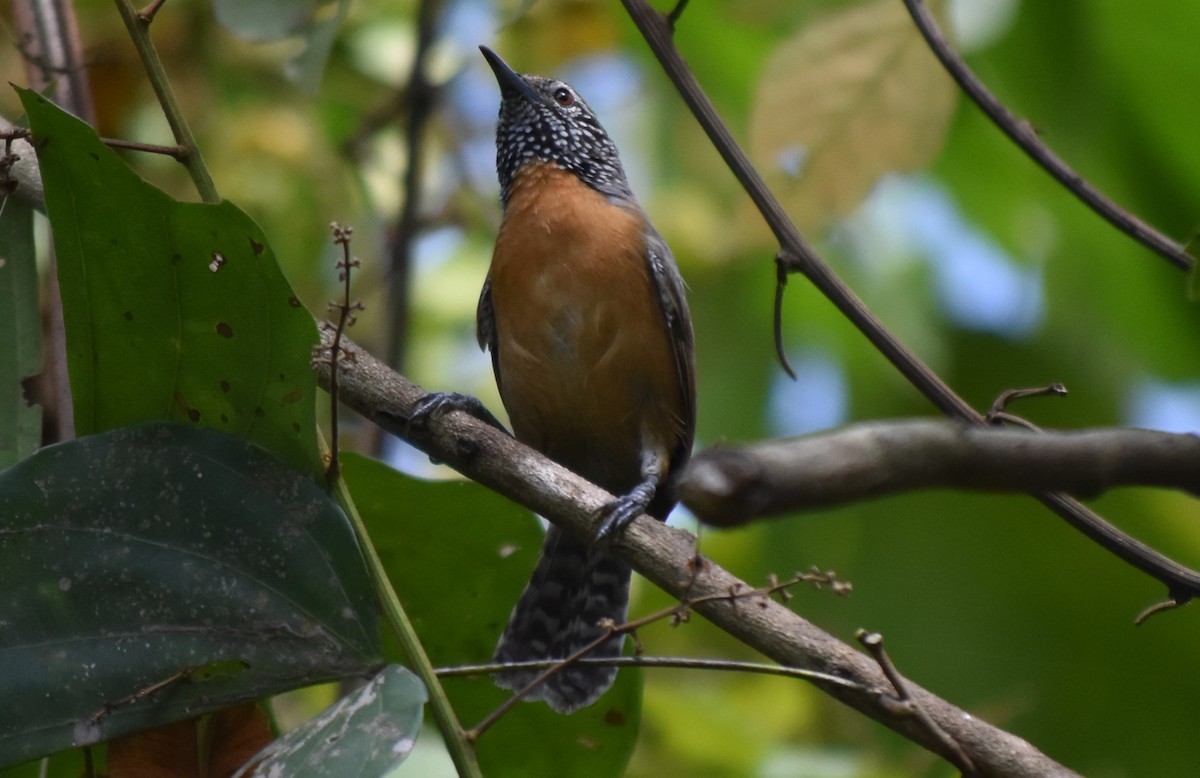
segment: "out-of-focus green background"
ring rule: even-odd
[[[1180,431],[1200,430],[1200,327],[1181,272],[1110,228],[1039,170],[959,95],[915,37],[899,0],[692,2],[679,24],[675,40],[708,93],[821,253],[899,336],[978,409],[1006,388],[1064,382],[1068,398],[1027,401],[1014,410],[1045,426],[1140,425]],[[474,393],[499,410],[488,359],[474,345],[473,313],[499,217],[491,132],[499,96],[475,45],[489,44],[519,70],[563,77],[580,90],[615,137],[640,199],[675,252],[689,287],[698,348],[699,447],[804,432],[857,420],[933,414],[931,407],[800,277],[787,287],[784,339],[800,380],[789,382],[774,361],[770,327],[775,245],[616,2],[447,2],[427,65],[439,98],[421,149],[424,167],[404,373],[425,386]],[[844,640],[861,627],[883,632],[894,660],[910,678],[1093,777],[1194,775],[1200,767],[1197,613],[1185,608],[1133,628],[1133,615],[1166,595],[1160,586],[1096,548],[1031,499],[937,492],[812,513],[702,538],[704,552],[752,583],[816,564],[854,583],[851,598],[801,590],[793,608]],[[353,3],[335,38],[325,74],[311,93],[283,75],[303,41],[246,42],[217,24],[208,2],[170,0],[153,25],[153,35],[221,193],[257,218],[305,305],[322,316],[335,279],[327,222],[351,224],[362,265],[355,292],[367,306],[351,335],[379,354],[389,340],[388,253],[403,200],[407,115],[389,108],[403,96],[415,47],[415,2]],[[1200,221],[1199,4],[1108,0],[957,0],[939,9],[971,67],[1087,179],[1168,235],[1186,242]],[[681,671],[647,672],[644,720],[630,775],[781,776],[949,776],[952,770],[910,744],[795,681]],[[169,143],[170,138],[112,4],[86,0],[77,3],[102,135]],[[1124,489],[1093,502],[1106,517],[1185,564],[1200,567],[1200,510],[1184,495]],[[648,653],[755,658],[731,639],[697,620],[677,628],[656,625],[640,634]],[[193,197],[183,172],[162,158],[132,157],[142,174],[180,197]],[[383,454],[402,466],[429,472],[423,459],[387,442]],[[12,44],[0,51],[5,78],[20,81],[20,56]],[[632,612],[665,605],[664,595],[640,585]],[[0,114],[19,115],[16,98],[0,93]]]

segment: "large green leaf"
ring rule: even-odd
[[[6,467],[35,451],[42,434],[42,414],[25,402],[21,382],[42,368],[42,323],[37,314],[37,273],[34,249],[34,211],[29,204],[12,197],[0,198],[0,326],[6,335],[0,338],[0,467]]]
[[[58,259],[77,432],[82,435],[151,420],[179,420],[250,438],[304,472],[319,473],[314,411],[315,383],[308,361],[317,336],[313,320],[293,294],[259,228],[233,204],[179,203],[139,178],[83,124],[32,91],[20,91],[34,132]]]
[[[39,371],[41,362],[41,334],[38,310],[38,291],[33,234],[33,211],[29,205],[15,198],[0,198],[0,326],[5,334],[0,339],[0,467],[7,467],[35,450],[40,439],[41,418],[37,408],[29,406],[23,398],[21,381]]]
[[[540,551],[542,532],[529,512],[477,484],[462,481],[428,482],[404,476],[376,461],[351,455],[344,457],[344,475],[390,577],[433,663],[439,666],[488,662],[496,641]],[[640,723],[642,675],[637,670],[622,669],[613,688],[594,705],[571,716],[558,715],[541,702],[518,705],[480,739],[476,751],[486,776],[602,776],[623,774],[634,745]],[[446,690],[464,726],[472,726],[509,696],[486,677],[445,679]]]
[[[389,665],[362,687],[350,693],[304,724],[271,744],[233,776],[286,776],[297,778],[376,778],[387,774],[406,758],[414,746],[421,726],[423,709],[427,694],[419,679],[401,665]]]
[[[116,430],[47,448],[0,475],[0,622],[3,626],[0,669],[0,765],[109,738],[315,682],[367,673],[379,660],[375,603],[354,536],[344,515],[319,486],[254,445],[228,435],[172,424],[155,424]]]

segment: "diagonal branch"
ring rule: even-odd
[[[696,601],[695,612],[748,645],[781,664],[832,675],[854,684],[830,683],[817,676],[811,681],[826,693],[943,757],[954,758],[943,741],[919,721],[896,712],[890,684],[870,658],[836,639],[775,601],[757,601],[748,605],[729,595],[752,587],[706,559],[697,572],[693,536],[642,516],[612,541],[612,551],[655,584],[676,598],[688,597]],[[342,347],[355,356],[343,365],[339,380],[345,404],[470,478],[527,507],[556,524],[577,533],[592,533],[600,509],[614,497],[489,425],[457,410],[412,426],[407,421],[426,393],[345,339]],[[986,723],[910,682],[908,691],[926,713],[967,754],[983,776],[1055,778],[1076,775],[1019,738]],[[316,360],[319,381],[328,382],[329,360]],[[322,327],[322,346],[327,350],[332,343],[333,327]]]
[[[1087,206],[1117,229],[1181,269],[1189,270],[1195,261],[1183,247],[1119,206],[1075,171],[1060,158],[1039,138],[1035,129],[1027,122],[1017,118],[993,95],[949,45],[923,0],[903,0],[916,25],[935,55],[959,86],[987,117],[1033,160]]]
[[[986,420],[959,396],[917,356],[903,345],[880,321],[805,240],[730,133],[674,45],[669,20],[643,0],[622,0],[623,4],[674,85],[714,145],[760,211],[782,247],[777,261],[791,271],[803,273],[901,374],[946,416],[981,426]],[[1059,492],[1033,495],[1082,534],[1122,560],[1165,584],[1172,599],[1183,602],[1200,595],[1200,573],[1186,568],[1127,535],[1071,497]]]

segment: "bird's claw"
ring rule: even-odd
[[[605,505],[600,511],[600,522],[595,535],[595,542],[600,543],[608,543],[617,534],[622,531],[638,516],[644,514],[654,494],[654,487],[643,484],[628,493]]]
[[[479,399],[473,396],[455,392],[429,392],[416,402],[405,425],[406,429],[423,426],[432,418],[438,417],[455,410],[461,411],[502,431],[506,431],[504,427]]]

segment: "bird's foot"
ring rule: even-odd
[[[618,533],[625,529],[636,517],[644,513],[654,496],[656,489],[654,483],[642,483],[630,492],[605,505],[600,510],[600,523],[595,536],[595,541],[599,543],[607,543]]]
[[[416,403],[406,423],[406,428],[420,427],[432,419],[453,411],[461,411],[502,431],[508,433],[504,426],[477,397],[456,392],[428,392]]]

